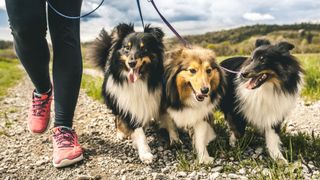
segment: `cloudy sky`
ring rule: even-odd
[[[228,29],[245,25],[256,24],[287,24],[303,22],[316,22],[320,23],[320,0],[270,0],[266,1],[250,0],[154,0],[160,10],[163,14],[182,35],[193,34],[197,34],[224,29]],[[81,21],[81,37],[82,41],[88,41],[94,39],[97,34],[103,26],[106,30],[110,30],[116,25],[121,22],[132,22],[136,25],[136,30],[141,30],[141,24],[135,0],[105,0],[103,6],[95,12],[92,16]],[[156,26],[160,26],[166,33],[167,37],[174,36],[162,22],[150,3],[146,0],[141,0],[141,4],[144,17],[146,23],[150,23]],[[4,0],[0,0],[0,39],[11,40],[10,31],[7,18]],[[82,12],[85,13],[96,7],[101,0],[83,0]]]

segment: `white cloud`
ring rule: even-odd
[[[0,0],[0,9],[4,9],[5,11],[6,8],[5,4],[5,0]]]
[[[251,21],[258,21],[269,20],[273,20],[275,19],[274,16],[273,16],[269,14],[253,13],[245,13],[243,16],[243,18]]]
[[[154,0],[159,9],[167,19],[176,29],[181,35],[196,34],[206,33],[205,32],[231,28],[259,23],[280,24],[287,24],[299,22],[310,22],[320,19],[320,0],[270,0],[266,1],[248,0],[238,1],[240,0],[198,0],[194,1],[190,0]],[[135,0],[105,0],[104,4],[91,17],[81,21],[81,38],[84,42],[95,38],[103,26],[108,31],[121,22],[134,22],[136,30],[141,30],[141,23]],[[154,26],[159,26],[164,30],[167,36],[173,36],[173,33],[164,25],[162,21],[151,5],[147,0],[140,0],[145,23],[150,23]],[[84,14],[92,10],[102,1],[100,0],[83,0],[82,13]],[[8,27],[7,16],[5,16],[5,10],[3,10],[2,17],[0,11],[0,27],[7,30],[0,30],[0,38],[5,37],[1,33],[8,32]],[[4,9],[5,5],[4,0],[0,0],[0,8]],[[7,33],[6,36],[11,35]]]

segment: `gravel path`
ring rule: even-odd
[[[78,133],[80,142],[85,150],[83,162],[63,169],[58,169],[54,168],[51,162],[52,145],[50,130],[43,135],[35,136],[30,134],[27,129],[26,122],[26,115],[28,104],[31,98],[32,86],[29,79],[25,78],[15,87],[10,89],[8,97],[0,101],[0,179],[123,179],[214,179],[218,176],[218,179],[247,179],[245,176],[245,170],[240,170],[235,174],[230,174],[220,173],[223,162],[217,160],[214,166],[208,170],[201,168],[193,172],[181,172],[177,170],[177,157],[176,150],[165,148],[161,137],[152,130],[148,130],[147,134],[149,143],[153,152],[156,157],[156,161],[151,165],[145,165],[140,162],[136,152],[131,145],[131,141],[118,142],[115,138],[115,134],[113,120],[114,118],[102,103],[94,101],[81,90],[74,122],[74,127]],[[309,106],[305,106],[300,102],[298,106],[288,122],[290,131],[303,131],[310,132],[313,130],[319,134],[320,130],[320,103],[319,101]],[[191,145],[183,145],[182,150],[187,155],[187,159],[192,159]]]
[[[320,135],[320,101],[317,101],[311,104],[304,105],[306,104],[301,100],[300,99],[296,107],[292,113],[288,116],[286,120],[287,126],[287,132],[297,133],[298,132],[305,132],[312,135],[312,131],[315,135]]]

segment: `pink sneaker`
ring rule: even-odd
[[[82,149],[79,143],[78,142],[78,138],[75,132],[75,131],[70,128],[62,126],[58,127],[53,128],[53,165],[56,167],[64,167],[70,165],[71,165],[82,160],[83,158]]]
[[[45,132],[46,131],[49,124],[50,118],[50,114],[52,98],[52,94],[51,92],[47,94],[39,94],[34,91],[33,93],[32,100],[32,104],[29,110],[27,121],[29,131],[34,134],[41,134]]]

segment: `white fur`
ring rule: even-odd
[[[279,160],[283,162],[285,164],[287,164],[287,161],[283,156],[280,150],[281,141],[280,138],[273,129],[270,128],[265,131],[266,145],[269,153],[272,159]]]
[[[133,146],[137,148],[138,150],[139,157],[142,162],[148,164],[152,163],[153,159],[153,154],[152,156],[151,150],[148,144],[145,134],[143,130],[143,128],[138,128],[134,130],[134,131],[131,135],[131,137],[133,141]]]
[[[230,134],[229,140],[229,144],[231,147],[235,147],[236,145],[237,139],[233,131],[231,131]]]
[[[198,155],[199,163],[206,163],[204,164],[212,163],[214,159],[211,157],[209,155],[206,147],[209,143],[210,142],[215,139],[216,136],[214,131],[208,122],[207,122],[203,120],[194,125],[194,138],[193,142]]]
[[[181,110],[176,110],[172,108],[168,108],[168,112],[173,119],[177,126],[180,128],[194,127],[197,123],[204,120],[212,111],[215,106],[210,102],[210,98],[208,96],[203,102],[199,102],[197,101],[192,97],[190,97],[187,101],[188,107],[185,107]]]
[[[151,94],[148,90],[147,83],[139,79],[135,83],[130,83],[124,82],[122,85],[115,83],[112,76],[109,76],[107,80],[106,87],[106,91],[112,95],[113,97],[117,99],[118,107],[125,112],[131,112],[132,118],[136,120],[143,125],[145,125],[153,119],[158,118],[162,91],[161,87],[157,89]]]
[[[249,82],[241,83],[236,81],[238,84],[236,91],[236,95],[238,99],[239,105],[237,108],[237,110],[243,113],[248,122],[254,126],[262,133],[264,133],[266,140],[266,145],[269,153],[272,159],[277,160],[281,162],[286,164],[287,160],[283,156],[280,150],[281,141],[279,136],[272,127],[274,125],[280,124],[290,111],[296,105],[296,101],[299,95],[301,88],[301,82],[298,86],[298,92],[295,94],[285,94],[283,91],[275,90],[275,85],[270,82],[266,82],[256,89],[252,90],[246,89],[246,84]],[[230,144],[234,144],[234,134],[231,134],[230,140]],[[301,80],[302,78],[302,74],[300,74]]]
[[[196,101],[194,97],[191,97],[186,101],[188,106],[183,108],[182,110],[177,110],[170,108],[167,109],[168,112],[177,126],[180,128],[191,128],[194,130],[193,143],[195,148],[198,155],[199,162],[207,164],[212,163],[214,159],[208,155],[207,147],[208,143],[215,139],[216,135],[212,127],[205,120],[212,112],[216,104],[212,104],[208,96],[203,102]]]
[[[124,133],[117,129],[116,136],[117,136],[117,140],[122,141],[120,140],[124,140],[126,137],[126,135]]]
[[[238,99],[239,105],[237,108],[237,110],[243,113],[249,123],[256,127],[262,132],[266,129],[281,122],[285,116],[286,117],[290,110],[294,108],[299,92],[294,95],[285,94],[281,91],[276,91],[273,83],[269,82],[266,82],[258,88],[253,90],[246,89],[245,84],[247,83],[239,83],[239,84],[236,90],[236,95]]]

